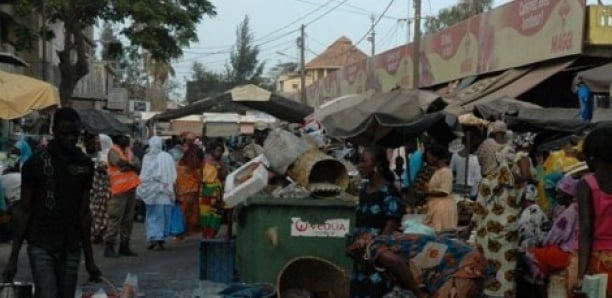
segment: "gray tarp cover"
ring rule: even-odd
[[[205,112],[243,112],[249,109],[257,110],[268,114],[284,121],[295,123],[299,123],[304,122],[304,118],[312,114],[314,110],[312,107],[275,93],[271,94],[269,99],[264,101],[248,100],[233,100],[231,90],[216,96],[200,100],[181,108],[164,112],[157,115],[152,119],[160,121],[165,121],[175,119],[194,114],[201,114]],[[222,111],[214,110],[220,106],[224,107]]]
[[[610,92],[612,83],[612,62],[598,67],[583,71],[577,74],[577,78],[578,77],[582,78],[585,83],[593,92],[598,93],[604,93],[608,94]],[[573,82],[576,83],[576,80]]]
[[[612,122],[612,109],[595,109],[593,120],[591,124],[584,123],[579,117],[579,109],[555,108],[532,109],[526,108],[520,110],[517,116],[513,117],[507,117],[506,120],[512,130],[521,131],[539,131],[543,130],[565,132],[578,132],[598,124],[607,123]]]
[[[493,101],[485,103],[474,105],[475,115],[479,116],[484,119],[490,119],[492,116],[496,119],[501,119],[501,117],[507,114],[514,114],[519,112],[523,109],[541,109],[542,107],[538,105],[523,101],[512,98],[506,97],[508,98],[503,98]]]
[[[105,134],[110,135],[125,134],[129,132],[128,127],[113,116],[111,112],[104,110],[88,109],[86,110],[79,110],[78,112],[84,129],[93,134]]]
[[[359,145],[372,145],[376,144],[391,147],[401,146],[410,137],[417,136],[424,132],[429,131],[443,143],[454,137],[453,130],[458,122],[456,116],[445,113],[431,113],[440,110],[447,104],[436,94],[428,91],[405,89],[398,89],[389,92],[376,94],[371,98],[352,107],[324,117],[321,121],[329,136],[348,139]]]

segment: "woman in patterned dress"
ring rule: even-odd
[[[518,220],[522,207],[521,200],[523,189],[523,183],[516,183],[508,162],[514,161],[514,150],[508,146],[503,146],[496,152],[497,168],[483,179],[481,183],[474,211],[473,221],[477,232],[476,239],[476,245],[483,253],[495,271],[495,278],[485,284],[484,294],[493,297],[515,297],[515,271],[517,263],[519,241]]]
[[[201,149],[194,143],[195,139],[195,135],[191,134],[187,134],[184,139],[183,150],[181,157],[177,165],[177,182],[176,187],[177,201],[179,202],[185,221],[185,236],[187,236],[201,232],[200,224],[199,198],[201,191],[201,184],[203,153]]]
[[[384,148],[367,148],[360,157],[358,168],[362,178],[369,179],[362,186],[356,214],[356,229],[352,235],[359,235],[363,233],[367,233],[373,236],[390,234],[398,229],[405,209],[398,191],[393,184],[395,177],[389,167],[389,162]],[[350,297],[381,297],[392,290],[391,283],[383,278],[376,270],[362,266],[360,262],[356,262],[352,275],[350,291]],[[353,243],[354,237],[350,236],[348,240],[349,245]]]
[[[464,298],[479,297],[481,290],[481,281],[490,272],[487,260],[479,251],[461,241],[445,237],[428,235],[406,234],[396,232],[390,235],[381,235],[374,238],[369,234],[364,233],[358,236],[354,244],[349,246],[347,250],[349,255],[368,266],[375,267],[379,272],[383,272],[385,279],[390,280],[404,288],[409,290],[417,297],[431,297],[436,298],[459,297]]]
[[[92,215],[92,229],[91,234],[93,243],[103,243],[103,236],[106,228],[108,216],[107,211],[107,203],[111,196],[110,189],[110,182],[107,170],[108,162],[108,154],[113,145],[112,139],[108,135],[100,134],[99,136],[100,150],[95,162],[95,169],[90,196],[90,207]]]
[[[200,223],[203,230],[202,233],[203,238],[207,239],[215,237],[221,224],[224,211],[223,192],[225,179],[228,173],[227,167],[222,159],[225,148],[223,143],[215,141],[210,147],[210,154],[207,153],[204,163],[202,175],[202,193],[200,199]]]

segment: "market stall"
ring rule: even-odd
[[[236,112],[243,113],[250,109],[264,112],[281,120],[293,123],[299,123],[303,122],[305,117],[310,115],[315,111],[312,107],[261,88],[254,85],[244,85],[232,89],[218,95],[200,100],[178,109],[164,112],[155,116],[150,120],[157,121],[165,121],[195,114],[201,114],[205,112]]]
[[[28,114],[34,110],[42,110],[54,106],[58,106],[60,102],[59,94],[57,88],[48,83],[27,76],[9,73],[0,71],[0,119],[14,119],[22,117]]]
[[[328,114],[320,120],[329,136],[346,139],[355,144],[368,146],[376,144],[388,147],[401,147],[406,139],[415,137],[427,131],[435,139],[442,143],[447,143],[454,139],[458,122],[456,116],[440,111],[447,105],[436,93],[420,90],[398,89],[385,93],[375,94],[369,100],[365,100],[347,108]]]
[[[88,133],[95,134],[104,134],[111,135],[126,134],[130,132],[130,130],[128,126],[120,121],[110,112],[106,110],[90,109],[76,111],[79,113],[83,127]]]

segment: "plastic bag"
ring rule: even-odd
[[[409,219],[404,221],[402,225],[404,234],[410,234],[429,235],[434,236],[436,235],[436,231],[432,228],[428,226],[421,223],[414,219]]]
[[[179,205],[178,204],[174,204],[171,215],[170,226],[169,232],[171,236],[177,236],[182,235],[185,231],[185,225],[183,215]]]
[[[132,274],[128,273],[125,280],[120,297],[121,298],[135,298],[138,287],[138,279],[137,275]]]
[[[290,165],[294,163],[296,159],[310,149],[311,147],[308,143],[289,132],[281,129],[276,129],[271,132],[264,142],[263,154],[269,162],[271,169],[280,174],[285,174]]]

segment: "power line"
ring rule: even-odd
[[[395,0],[390,0],[388,4],[382,13],[375,21],[372,25],[371,29],[369,29],[355,44],[355,46],[359,45],[362,41],[366,39],[366,38],[369,34],[372,29],[375,28],[382,18],[388,11],[392,5],[394,1]]]
[[[233,51],[233,47],[232,49],[214,52],[198,53],[197,52],[197,56],[184,59],[182,59],[179,63],[189,62],[200,59],[201,58],[205,56],[211,56],[223,54],[229,54]],[[267,49],[271,49],[288,44],[289,43],[293,43],[294,41],[293,40],[289,40],[273,46],[268,47],[264,50],[263,48],[261,51],[266,51]],[[258,47],[265,45],[274,41],[278,41],[278,39],[274,39],[276,40],[270,40],[266,42],[255,45]],[[289,32],[283,37],[287,37],[294,32]]]
[[[399,23],[397,23],[391,28],[390,28],[386,35],[381,39],[379,43],[381,45],[377,47],[381,48],[379,49],[384,49],[387,44],[389,43],[393,43],[395,40],[395,38],[397,35],[398,30],[400,26]]]
[[[302,20],[319,11],[326,7],[330,4],[336,0],[329,0],[323,4],[301,16],[297,19],[293,21],[288,24],[284,25],[279,28],[268,33],[254,40],[253,42],[256,43],[260,42],[265,39],[277,33],[287,29],[296,24]],[[225,49],[233,47],[233,45],[226,45],[224,46],[217,46],[206,48],[207,47],[201,48],[191,48],[194,49],[204,49],[202,50],[211,49]],[[293,33],[299,31],[299,29],[297,29],[287,33]],[[273,40],[282,37],[274,37]]]
[[[343,5],[349,7],[359,10],[359,11],[347,9],[345,8],[339,8],[338,11],[340,11],[354,14],[358,15],[369,16],[372,14],[372,11],[367,10],[363,8],[352,5],[348,3],[344,3]],[[313,5],[319,5],[319,3],[311,2],[313,1],[303,0],[295,0],[297,1],[308,4]],[[391,16],[386,16],[383,18],[387,19],[392,20],[397,20],[401,18],[399,18]]]
[[[305,26],[311,25],[312,24],[326,16],[347,2],[349,1],[347,0],[343,0],[338,4],[327,11],[325,13],[305,24]],[[330,0],[330,2],[332,1],[334,0]]]

